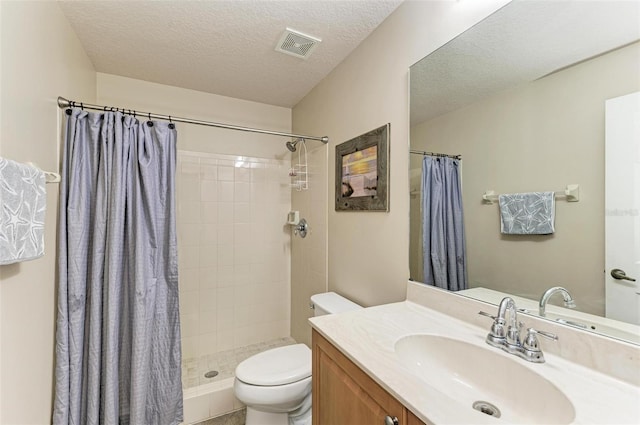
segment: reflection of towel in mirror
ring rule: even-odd
[[[42,171],[35,167],[0,158],[0,265],[35,259],[44,255],[44,225],[46,202],[45,175]]]
[[[537,234],[541,235],[554,233],[555,207],[555,199],[554,192],[532,192],[528,193],[505,194],[499,195],[499,200],[501,220],[501,233],[505,234],[526,235],[530,235]]]

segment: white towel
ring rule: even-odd
[[[554,233],[555,229],[554,225],[555,215],[555,196],[554,192],[533,192],[529,193],[504,194],[499,195],[499,201],[501,217],[501,233],[505,234],[528,235],[538,234],[541,235]]]
[[[0,158],[0,265],[36,259],[44,255],[44,226],[46,202],[45,173],[35,167]]]

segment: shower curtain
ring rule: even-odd
[[[423,263],[424,281],[428,284],[453,291],[467,289],[466,253],[460,178],[460,161],[449,157],[438,157],[424,156],[422,167],[422,199]]]
[[[178,424],[182,420],[181,350],[178,299],[177,252],[175,217],[175,196],[176,130],[164,122],[139,122],[133,117],[116,112],[88,113],[80,109],[73,109],[68,117],[60,194],[58,258],[58,298],[56,344],[55,395],[53,420],[54,424],[122,424],[149,425]]]

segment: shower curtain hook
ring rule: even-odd
[[[80,106],[81,104],[81,109],[84,111],[83,103],[81,101]]]
[[[169,116],[169,120],[170,122],[168,126],[170,129],[174,129],[175,127],[175,126],[172,122],[172,120],[171,116]]]

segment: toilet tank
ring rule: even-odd
[[[334,292],[328,292],[326,293],[322,293],[311,296],[311,301],[314,311],[314,316],[320,316],[328,314],[334,314],[359,309],[363,307],[341,296]]]

